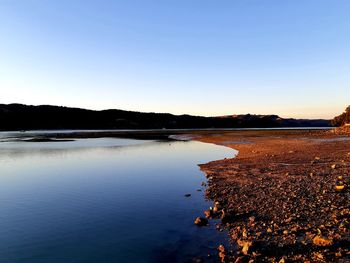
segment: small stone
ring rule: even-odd
[[[219,245],[219,247],[217,249],[221,252],[225,252],[225,247],[223,245]]]
[[[195,225],[200,226],[204,226],[208,225],[208,220],[206,218],[198,217],[197,217],[194,222]]]
[[[226,215],[225,211],[223,209],[222,212],[220,219],[223,220],[225,220],[227,216]]]
[[[216,206],[214,206],[213,211],[214,213],[218,213],[219,212],[219,208]]]
[[[341,191],[344,190],[345,186],[346,185],[336,185],[335,188],[337,191]]]
[[[324,237],[320,236],[317,236],[313,238],[313,244],[317,246],[328,246],[332,245],[333,241]]]
[[[249,237],[248,236],[247,230],[244,228],[242,232],[242,236],[245,238]]]
[[[334,164],[330,167],[333,169],[336,169],[336,164]]]
[[[292,220],[292,218],[290,217],[286,219],[285,222],[286,223],[290,223]]]
[[[319,261],[319,260],[323,261],[324,257],[321,253],[318,252],[314,252],[313,255],[315,260]]]
[[[337,257],[341,257],[342,256],[341,252],[336,252],[338,253],[335,253],[336,258]]]
[[[221,209],[221,205],[217,200],[214,204],[214,206],[218,208],[219,209]]]
[[[250,223],[254,223],[255,222],[255,218],[256,217],[253,216],[249,217],[249,221]]]
[[[252,245],[252,241],[242,240],[238,239],[237,242],[240,247],[242,247],[242,253],[245,255],[247,255],[249,251],[249,249]]]
[[[225,258],[226,256],[224,252],[219,252],[219,258],[221,259],[220,262],[225,263]]]
[[[212,210],[210,209],[207,210],[206,211],[205,209],[204,214],[206,218],[210,218],[212,215]]]

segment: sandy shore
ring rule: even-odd
[[[349,191],[350,169],[350,136],[332,134],[328,131],[298,131],[243,131],[220,133],[211,132],[192,135],[195,140],[223,145],[236,149],[240,152],[236,158],[216,161],[201,165],[201,169],[207,174],[208,182],[207,197],[215,201],[217,206],[213,209],[218,211],[215,215],[211,210],[211,216],[220,216],[222,220],[222,227],[228,229],[232,241],[237,249],[230,253],[221,247],[223,260],[229,262],[350,262],[350,195]]]

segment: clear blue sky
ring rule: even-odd
[[[142,0],[107,1],[73,0],[0,0],[0,103],[50,104],[82,107],[94,109],[117,108],[129,110],[198,114],[207,116],[245,113],[278,114],[284,117],[329,118],[342,112],[350,102],[350,0],[340,0],[160,0],[156,1]]]

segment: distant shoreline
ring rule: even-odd
[[[263,131],[295,131],[299,130],[306,131],[310,131],[329,130],[329,127],[290,127],[288,128],[243,128],[221,129],[212,128],[210,129],[151,129],[133,130],[129,129],[125,130],[73,130],[39,130],[17,131],[0,131],[0,140],[2,135],[6,137],[6,133],[10,139],[13,134],[26,141],[49,142],[69,140],[88,138],[100,138],[104,137],[115,138],[144,139],[178,140],[181,135],[186,135],[190,134],[195,135],[207,135],[213,133],[219,133],[223,134],[242,131],[242,132]]]
[[[330,120],[320,119],[305,119],[283,118],[274,114],[267,115],[255,114],[246,114],[208,117],[206,116],[197,116],[185,114],[177,115],[166,113],[144,112],[128,111],[116,109],[100,110],[99,111],[86,109],[56,106],[52,105],[41,105],[37,106],[18,104],[0,104],[0,130],[38,130],[49,129],[47,130],[61,129],[104,130],[109,129],[134,130],[157,129],[206,129],[210,128],[221,129],[241,128],[296,127],[330,127]]]

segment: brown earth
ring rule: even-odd
[[[350,136],[327,131],[263,131],[211,132],[193,135],[195,140],[229,146],[239,151],[237,158],[216,161],[201,165],[201,169],[206,173],[208,180],[207,197],[215,201],[214,210],[220,212],[210,214],[222,217],[221,227],[227,228],[235,248],[231,253],[219,251],[223,262],[350,262]]]

